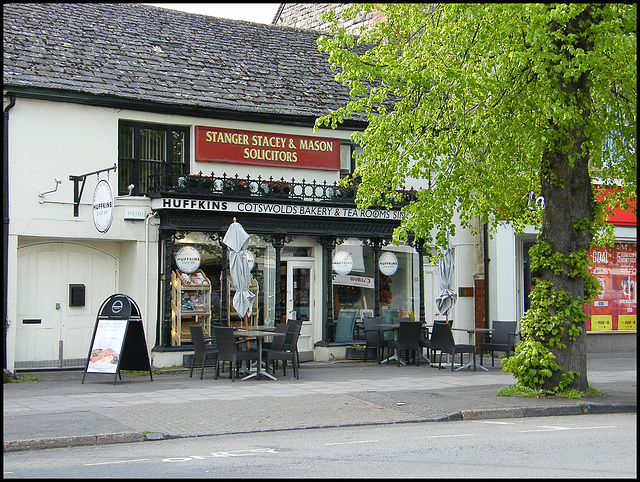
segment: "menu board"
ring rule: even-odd
[[[113,320],[99,319],[98,321],[86,371],[93,373],[107,373],[116,374],[125,337],[128,321],[127,319],[119,320]]]
[[[587,323],[587,331],[637,331],[637,294],[635,290],[635,286],[637,275],[637,253],[636,244],[628,243],[617,243],[613,246],[601,248],[591,248],[588,252],[589,257],[593,264],[589,266],[590,272],[596,276],[602,287],[601,295],[585,307],[585,311],[588,316]]]

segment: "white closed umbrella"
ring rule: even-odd
[[[457,299],[457,294],[452,290],[453,285],[454,263],[452,248],[449,244],[446,250],[439,262],[439,282],[441,291],[439,295],[436,299],[436,305],[439,312],[446,316],[447,324],[449,320],[449,313],[453,308]]]
[[[229,248],[229,265],[232,281],[236,290],[232,303],[234,308],[240,317],[245,323],[245,328],[249,328],[247,318],[249,313],[251,313],[256,295],[250,289],[251,277],[247,259],[247,249],[250,245],[251,239],[242,226],[234,217],[233,222],[229,227],[223,239],[223,243]]]

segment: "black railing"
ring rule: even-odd
[[[249,175],[245,178],[237,176],[228,178],[225,172],[222,177],[215,176],[213,172],[209,175],[200,174],[178,175],[165,174],[153,176],[149,184],[149,193],[157,192],[168,193],[172,192],[199,195],[240,195],[244,197],[255,197],[273,199],[287,199],[301,201],[315,201],[345,203],[353,203],[357,193],[358,185],[345,186],[335,183],[330,184],[325,181],[321,183],[314,182],[308,182],[304,179],[298,182],[294,179],[287,181],[282,178],[278,180],[271,177],[264,179],[260,176],[252,179]],[[415,199],[416,190],[411,189],[399,191],[402,196],[402,201],[392,201],[393,206],[400,206]]]

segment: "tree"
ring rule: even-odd
[[[520,233],[526,225],[536,226],[540,232],[532,257],[533,268],[542,274],[531,297],[531,309],[521,318],[522,339],[513,355],[503,365],[522,385],[542,389],[588,388],[584,304],[596,296],[600,287],[588,271],[587,249],[596,242],[612,242],[611,231],[604,222],[607,207],[636,203],[636,4],[353,4],[338,20],[331,11],[324,19],[332,23],[331,34],[318,38],[319,49],[327,53],[337,81],[349,86],[353,101],[317,120],[316,130],[325,124],[334,128],[348,117],[365,117],[368,127],[351,138],[363,147],[354,173],[360,181],[357,197],[358,206],[387,205],[409,179],[425,179],[429,187],[418,192],[415,200],[405,207],[401,226],[394,233],[395,240],[406,239],[410,233],[427,244],[445,245],[447,231],[455,234],[454,211],[458,211],[461,226],[475,231],[476,222],[489,223],[492,231],[504,222]],[[339,26],[362,9],[380,11],[384,20],[362,29],[356,38]],[[620,189],[599,203],[593,187],[595,180]],[[544,203],[529,202],[542,197]]]

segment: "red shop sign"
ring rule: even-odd
[[[340,140],[336,139],[263,132],[196,126],[195,136],[196,148],[196,161],[213,162],[221,162],[299,168],[326,170],[340,170]]]
[[[625,211],[620,208],[611,209],[607,209],[609,216],[608,222],[615,225],[626,226],[635,226],[637,222],[636,214],[632,211],[636,209],[636,201],[627,203],[634,209],[627,211]],[[595,185],[595,197],[601,203],[607,195],[614,192],[614,188],[607,186]]]

